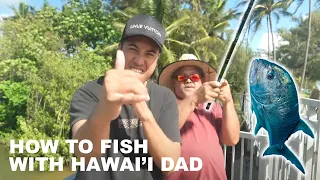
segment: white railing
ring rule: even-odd
[[[228,179],[233,180],[315,180],[320,179],[320,154],[318,153],[320,146],[319,142],[320,122],[320,101],[305,98],[301,98],[299,103],[300,105],[300,113],[301,117],[310,127],[313,131],[315,136],[315,140],[300,131],[294,134],[287,140],[286,144],[298,158],[304,167],[305,171],[305,175],[296,170],[295,166],[281,156],[267,156],[263,157],[262,154],[268,146],[269,142],[267,132],[261,129],[258,135],[254,137],[253,132],[255,125],[255,116],[251,114],[247,97],[244,98],[244,115],[248,124],[249,132],[241,131],[239,143],[235,146],[230,147],[224,146],[225,167],[228,175]]]

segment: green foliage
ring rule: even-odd
[[[166,30],[166,40],[163,49],[163,51],[158,62],[158,68],[154,74],[153,78],[157,79],[158,74],[162,69],[166,65],[177,60],[183,53],[192,53],[194,54],[204,61],[208,62],[215,67],[218,67],[221,60],[227,47],[227,43],[224,37],[223,37],[230,20],[237,17],[236,11],[231,9],[226,10],[225,5],[228,0],[200,1],[158,1],[141,0],[133,2],[125,1],[118,2],[110,1],[110,3],[120,7],[121,10],[114,11],[113,14],[118,20],[115,24],[115,26],[122,30],[127,19],[133,16],[133,15],[142,13],[152,15],[161,22],[163,23]],[[117,48],[117,44],[112,44],[103,49],[109,53],[113,53]]]
[[[10,59],[25,58],[34,61],[39,57],[36,57],[45,51],[43,50],[60,51],[63,46],[60,39],[57,35],[53,30],[53,23],[52,19],[57,12],[54,8],[46,8],[48,9],[38,11],[36,15],[26,18],[22,19],[10,20],[4,22],[2,26],[3,32],[3,37],[1,37],[0,42],[0,57],[2,60],[6,59]]]
[[[254,56],[254,53],[249,49],[245,49],[247,48],[240,47],[234,57],[229,67],[228,72],[226,75],[226,79],[227,79],[231,87],[233,94],[238,93],[242,94],[244,92],[248,92],[247,86],[248,87],[247,81],[248,83],[248,75],[247,75],[249,67],[249,63],[250,63]]]
[[[304,20],[301,18],[297,27],[292,28],[289,30],[284,29],[280,30],[280,35],[286,43],[280,46],[277,53],[279,54],[279,61],[288,68],[290,69],[296,79],[296,83],[300,83],[303,70],[305,56],[307,36],[308,30],[307,32],[308,26],[308,19]],[[312,13],[312,25],[311,32],[312,32],[309,50],[308,61],[307,66],[306,77],[309,82],[311,82],[309,88],[312,88],[312,85],[315,81],[320,80],[320,55],[319,50],[320,38],[320,34],[319,30],[320,26],[319,19],[320,21],[320,11],[316,11]]]
[[[55,31],[59,33],[60,37],[64,39],[68,52],[74,52],[75,48],[79,46],[82,43],[86,43],[90,47],[94,49],[98,46],[102,46],[108,44],[118,41],[120,38],[121,33],[112,26],[112,22],[116,21],[106,10],[106,6],[102,0],[83,1],[73,0],[69,0],[63,7],[62,12],[57,15],[54,20],[55,21],[54,26]]]
[[[26,142],[29,140],[37,140],[39,143],[41,139],[42,140],[46,141],[47,140],[51,140],[53,141],[58,140],[59,142],[58,146],[57,153],[53,153],[49,151],[48,153],[44,153],[40,150],[38,153],[29,153],[24,149],[24,153],[19,153],[17,148],[15,152],[16,153],[10,154],[10,157],[45,157],[52,158],[52,156],[57,163],[59,157],[63,157],[65,165],[69,163],[72,156],[69,152],[69,150],[68,146],[65,141],[65,139],[57,136],[48,136],[40,129],[33,124],[32,121],[28,120],[21,116],[17,116],[17,127],[12,133],[4,135],[4,139],[5,145],[9,146],[10,144],[9,145],[10,140],[15,140],[15,143],[18,143],[19,139],[24,141],[24,148],[25,146]],[[44,162],[44,169],[45,171],[49,170],[49,161]],[[37,169],[39,168],[39,163],[37,160],[34,164],[34,168]],[[34,145],[33,148],[31,145],[31,149],[34,149]]]
[[[35,62],[29,60],[24,58],[20,59],[9,59],[1,61],[0,62],[0,70],[1,68],[0,75],[0,80],[4,80],[9,79],[13,81],[18,82],[23,81],[29,78],[32,74],[36,73],[37,70],[35,66]]]
[[[68,147],[64,140],[69,138],[69,104],[75,90],[88,81],[103,75],[105,71],[111,67],[111,56],[103,56],[98,54],[100,47],[92,48],[92,44],[85,40],[90,39],[96,42],[110,43],[118,39],[118,32],[106,32],[102,34],[97,31],[91,32],[94,34],[98,33],[95,39],[84,34],[79,34],[69,31],[70,36],[78,38],[79,43],[75,44],[69,43],[65,44],[66,37],[60,34],[66,34],[70,24],[75,28],[78,23],[70,23],[62,28],[62,23],[58,27],[56,23],[62,17],[67,19],[65,12],[59,12],[54,8],[47,4],[31,16],[9,19],[1,24],[1,28],[3,35],[0,39],[0,135],[4,143],[8,145],[10,139],[21,140],[27,140],[31,139],[40,140],[56,139],[59,140],[59,150],[57,154],[44,154],[42,151],[35,154],[21,153],[23,154],[15,153],[10,156],[31,157],[53,157],[57,160],[58,157],[63,157],[66,164],[69,162],[71,154],[69,154]],[[112,26],[107,19],[101,19],[99,23],[95,21],[90,25],[88,21],[86,26],[103,26],[101,32]],[[69,52],[69,48],[71,44],[73,51],[71,55]],[[76,18],[71,12],[70,19]],[[46,164],[46,170],[48,170],[48,164]],[[93,17],[97,14],[90,14]],[[36,169],[39,164],[35,164]],[[94,7],[90,8],[93,12]]]
[[[66,137],[69,131],[68,120],[69,119],[68,114],[70,100],[75,90],[87,81],[94,79],[103,74],[106,69],[110,68],[110,65],[105,62],[106,60],[101,56],[95,54],[84,47],[81,47],[76,50],[80,52],[71,58],[69,58],[61,54],[49,52],[43,54],[43,57],[38,61],[41,65],[37,74],[29,80],[32,85],[31,101],[28,107],[29,116],[37,120],[39,126],[43,127],[43,131],[49,136],[62,136]],[[57,127],[52,130],[51,126]],[[40,122],[45,121],[47,122]]]
[[[24,82],[13,82],[9,80],[7,81],[2,81],[0,84],[0,130],[7,131],[7,130],[16,128],[16,117],[20,115],[24,116],[26,111],[26,106],[28,98],[28,95],[30,91],[30,87]]]
[[[69,117],[68,113],[70,100],[75,90],[80,86],[89,80],[94,79],[103,74],[105,70],[109,69],[111,60],[109,57],[107,62],[104,57],[97,55],[85,46],[81,46],[77,50],[79,53],[70,58],[61,53],[49,52],[44,52],[38,62],[38,71],[23,82],[19,82],[3,81],[0,88],[4,95],[1,102],[0,110],[5,117],[0,117],[2,124],[0,127],[6,128],[6,140],[13,139],[24,139],[22,140],[34,139],[38,140],[43,139],[60,139],[59,147],[61,147],[58,154],[44,154],[41,152],[34,154],[14,154],[18,156],[37,157],[53,157],[57,158],[62,156],[66,160],[71,158],[64,140],[69,138]],[[24,84],[29,84],[28,86]]]

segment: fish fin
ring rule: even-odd
[[[254,135],[258,135],[257,134],[262,127],[259,123],[256,123],[255,130],[254,131]]]
[[[297,167],[304,175],[305,173],[305,171],[302,165],[299,160],[285,144],[281,145],[277,144],[276,145],[268,147],[263,154],[263,156],[270,155],[280,155],[284,157]]]
[[[302,120],[300,120],[298,124],[292,133],[292,134],[300,130],[304,132],[306,134],[313,138],[314,138],[314,134],[308,125]]]
[[[251,112],[253,115],[254,112],[253,103],[251,103]]]

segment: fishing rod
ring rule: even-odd
[[[236,33],[235,39],[233,41],[230,47],[229,48],[227,55],[226,54],[225,59],[222,67],[220,71],[218,76],[217,81],[220,82],[223,76],[224,76],[230,61],[231,57],[233,57],[234,51],[235,48],[238,40],[245,25],[250,13],[255,0],[250,0],[250,3],[249,1],[248,6],[242,18],[241,23],[237,32]],[[207,111],[208,110],[211,108],[211,104],[213,104],[209,102],[206,107]]]

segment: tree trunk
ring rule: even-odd
[[[248,29],[247,33],[248,33],[247,37],[246,46],[246,53],[249,53],[248,49],[249,45],[249,41],[250,33],[251,25],[250,21],[252,20],[249,20]]]
[[[271,14],[268,15],[269,17],[270,30],[271,34],[272,41],[273,53],[273,60],[276,61],[276,57],[275,46],[273,33],[272,26]]]
[[[198,2],[199,12],[202,12],[201,1],[199,0],[198,0],[197,4]]]
[[[269,46],[270,42],[269,33],[270,35],[269,24],[269,16],[267,16],[267,28],[268,42],[267,41],[268,45],[268,53],[267,51],[268,56],[268,60],[270,60],[270,47]]]
[[[299,93],[300,92],[303,86],[305,77],[307,63],[308,57],[309,46],[311,37],[311,16],[312,0],[309,0],[309,13],[308,17],[309,15],[308,28],[308,35],[306,47],[305,59],[304,64],[303,72],[301,81],[299,89]]]

